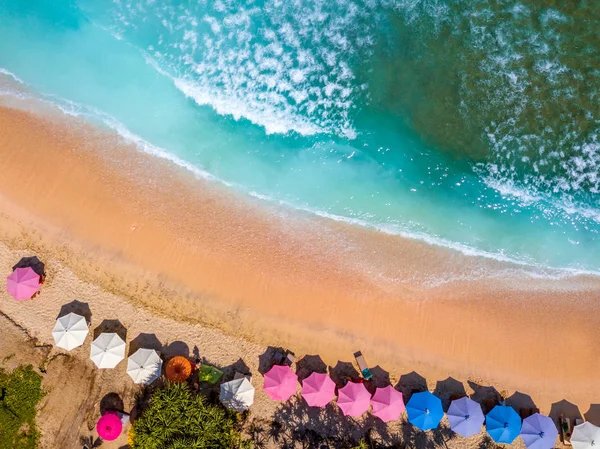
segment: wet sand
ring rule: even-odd
[[[15,109],[1,108],[0,117],[0,241],[12,250],[24,250],[68,267],[81,280],[118,296],[122,300],[153,315],[185,323],[199,323],[252,344],[288,347],[298,354],[319,354],[328,365],[351,360],[353,351],[361,349],[370,365],[379,365],[395,383],[402,375],[416,370],[432,387],[448,377],[490,386],[510,397],[516,390],[529,395],[541,410],[549,413],[551,404],[565,399],[578,405],[583,413],[600,399],[600,347],[598,343],[600,282],[594,278],[534,279],[523,275],[520,267],[462,254],[304,214],[244,197],[215,182],[200,180],[176,165],[142,153],[111,134],[62,116],[42,117]],[[65,303],[75,299],[65,291]],[[33,319],[37,308],[27,307]],[[27,314],[19,318],[27,328]],[[156,324],[148,320],[148,332]]]

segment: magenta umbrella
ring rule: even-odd
[[[99,436],[103,439],[107,441],[111,441],[117,439],[120,435],[122,431],[123,426],[120,418],[116,414],[108,413],[100,418],[97,424],[96,428]]]
[[[7,278],[7,291],[17,300],[26,300],[31,299],[34,294],[40,289],[40,276],[30,267],[26,267],[24,268],[16,268]]]
[[[405,408],[402,393],[396,390],[391,385],[384,388],[378,388],[371,400],[373,408],[373,414],[385,422],[393,421],[398,419]]]
[[[313,372],[310,376],[303,380],[302,385],[302,390],[301,394],[309,406],[320,407],[326,406],[335,397],[335,384],[331,378],[326,374]]]
[[[338,390],[338,398],[337,403],[344,415],[356,417],[360,416],[369,409],[371,396],[363,384],[361,383],[348,382],[344,387]]]
[[[293,372],[289,366],[275,365],[264,375],[264,384],[263,389],[272,400],[287,401],[292,395],[296,394],[298,378],[297,375]]]

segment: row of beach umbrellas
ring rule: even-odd
[[[502,404],[495,406],[485,417],[479,404],[466,396],[451,402],[447,415],[452,430],[464,437],[479,433],[484,422],[488,433],[495,442],[510,444],[520,435],[529,449],[550,449],[554,446],[558,432],[551,418],[536,413],[522,420],[513,408]],[[413,394],[405,407],[402,393],[389,386],[377,388],[373,397],[362,383],[349,382],[338,390],[336,403],[344,415],[358,417],[372,408],[372,414],[387,422],[397,420],[405,409],[410,423],[422,430],[436,429],[444,415],[441,400],[428,391]],[[58,318],[52,332],[56,346],[69,351],[83,345],[90,330],[86,318],[73,312]],[[114,368],[125,358],[126,343],[117,333],[104,332],[91,343],[90,358],[100,370]],[[127,373],[135,383],[149,385],[161,376],[163,361],[155,349],[140,348],[128,358]],[[298,376],[286,365],[274,365],[264,376],[264,391],[272,400],[283,401],[289,400],[297,391]],[[313,372],[302,383],[301,395],[310,407],[324,407],[336,398],[336,385],[328,374]],[[253,403],[255,389],[248,377],[241,376],[220,385],[220,399],[224,406],[237,411],[247,410]],[[7,279],[7,291],[17,300],[31,299],[40,289],[42,277],[29,267],[15,269]],[[587,421],[574,427],[571,440],[574,449],[594,449],[600,446],[600,428]],[[191,364],[186,357],[173,357],[167,365],[166,373],[169,380],[183,382],[192,374]],[[98,432],[107,440],[116,439],[122,430],[121,418],[113,414],[104,414],[97,424]]]
[[[72,312],[57,319],[52,333],[56,346],[69,351],[83,345],[89,332],[89,327],[86,318]],[[99,369],[108,369],[115,368],[125,357],[126,343],[117,333],[102,333],[91,343],[90,358]],[[137,384],[149,385],[161,376],[163,362],[158,352],[154,349],[140,348],[128,358],[127,373],[133,380]],[[247,410],[253,403],[255,390],[248,378],[244,377],[221,384],[221,400],[226,407],[238,411]],[[177,356],[170,359],[166,368],[166,374],[168,379],[175,382],[185,382],[192,373],[192,367],[190,362],[186,357]]]
[[[522,420],[513,408],[502,404],[495,406],[485,417],[480,404],[467,397],[462,397],[451,402],[447,414],[451,429],[463,437],[479,434],[485,421],[486,431],[496,443],[511,443],[520,435],[529,449],[551,449],[554,445],[559,432],[551,418],[536,413]],[[402,393],[389,386],[377,388],[372,397],[363,383],[349,382],[337,391],[337,405],[345,416],[359,417],[372,408],[372,414],[386,422],[398,420],[405,408],[410,423],[421,430],[429,430],[437,428],[444,415],[441,399],[428,391],[413,394],[405,407]],[[289,400],[297,391],[298,377],[288,365],[274,365],[264,376],[264,391],[272,400],[283,401]],[[302,381],[301,395],[310,407],[324,407],[336,398],[336,385],[327,374],[314,372]]]
[[[136,384],[150,385],[161,376],[163,363],[159,353],[155,349],[140,348],[128,358],[127,373]],[[56,346],[70,351],[83,345],[89,332],[89,327],[86,318],[74,313],[70,313],[57,319],[55,326],[52,332]],[[90,358],[99,369],[114,369],[125,357],[126,342],[116,333],[102,333],[91,343]],[[243,377],[221,384],[220,389],[220,400],[227,408],[241,412],[248,409],[254,402],[255,389],[248,378]],[[176,356],[168,361],[165,372],[168,379],[174,382],[185,382],[190,376],[192,372],[192,365],[186,357]],[[122,431],[122,423],[120,418],[113,413],[106,413],[98,421],[96,427],[99,436],[108,441],[118,438]]]
[[[52,333],[56,346],[69,351],[83,345],[89,332],[89,326],[85,317],[72,312],[57,319]],[[111,369],[116,367],[125,357],[126,342],[116,333],[105,332],[100,334],[91,344],[90,357],[98,369]],[[160,377],[162,370],[162,359],[155,349],[140,348],[128,358],[127,367],[127,373],[135,383],[148,385]]]

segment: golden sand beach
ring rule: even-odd
[[[449,377],[465,383],[468,391],[491,385],[508,398],[519,392],[529,396],[544,413],[557,413],[556,403],[565,400],[577,405],[583,414],[600,400],[600,348],[598,344],[600,280],[583,276],[558,279],[526,277],[518,267],[316,217],[244,196],[216,182],[199,179],[175,164],[144,153],[107,132],[58,114],[44,116],[6,107],[0,110],[0,265],[5,275],[21,256],[35,254],[46,262],[48,278],[39,297],[27,303],[14,303],[6,293],[0,294],[0,312],[43,344],[51,344],[50,330],[61,305],[75,299],[88,301],[96,319],[119,318],[132,335],[143,332],[156,333],[164,343],[181,339],[215,363],[226,365],[241,359],[253,370],[257,370],[259,356],[267,346],[291,348],[297,355],[318,354],[332,368],[340,361],[350,362],[354,351],[362,350],[370,364],[388,372],[393,385],[413,370],[425,378],[430,388]],[[93,402],[78,410],[86,412],[68,433],[64,423],[46,424],[45,447],[52,447],[53,438],[75,437],[93,418]],[[276,407],[260,394],[253,414],[270,419]],[[124,388],[113,373],[103,375],[100,390]],[[85,393],[61,400],[82,401]],[[261,375],[255,371],[255,385],[260,389]]]

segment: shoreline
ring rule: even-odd
[[[561,280],[518,278],[510,265],[446,251],[417,242],[246,200],[217,185],[197,179],[181,168],[139,152],[116,137],[71,118],[39,117],[20,110],[1,108],[0,129],[9,130],[0,137],[3,155],[0,184],[0,241],[12,248],[34,252],[46,260],[56,259],[73,270],[76,276],[158,316],[205,325],[258,344],[288,347],[298,354],[318,354],[332,367],[338,360],[351,361],[354,350],[362,350],[370,364],[383,366],[394,382],[401,375],[416,370],[432,385],[448,377],[494,385],[499,390],[529,393],[543,411],[564,398],[579,405],[584,413],[589,404],[600,401],[600,387],[595,380],[600,369],[600,350],[595,343],[600,319],[595,312],[600,281],[584,276]],[[478,280],[452,280],[434,287],[424,287],[424,278],[468,279],[473,272],[482,274]],[[493,280],[485,274],[494,270],[501,274]]]

